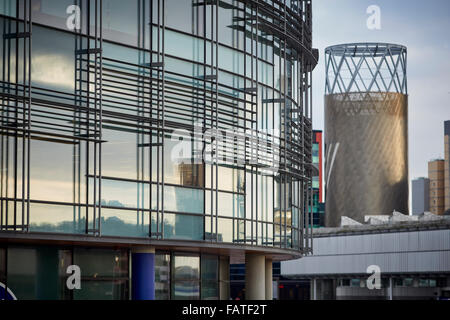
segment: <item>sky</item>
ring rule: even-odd
[[[427,164],[429,160],[444,157],[444,120],[450,120],[450,1],[442,0],[313,0],[313,46],[319,49],[320,55],[319,63],[313,73],[313,119],[314,129],[324,130],[324,94],[325,80],[324,51],[326,47],[337,44],[359,42],[379,42],[400,44],[406,46],[408,51],[407,69],[409,101],[409,180],[427,175]],[[367,26],[367,19],[371,16],[365,12],[370,5],[376,5],[380,8],[381,18],[381,30],[370,30]]]

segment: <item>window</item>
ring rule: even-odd
[[[30,190],[30,197],[34,200],[44,200],[73,203],[73,169],[74,163],[73,146],[67,144],[48,142],[47,141],[33,140],[31,143],[30,176],[31,181]]]
[[[18,0],[3,0],[2,3],[1,5],[0,3],[0,14],[8,16],[16,17],[16,1]]]
[[[128,250],[85,249],[77,249],[73,251],[74,264],[78,265],[82,271],[81,286],[81,290],[74,290],[74,299],[89,300],[93,299],[110,300],[123,300],[128,299],[128,286],[129,282],[128,267]]]
[[[164,207],[166,211],[175,212],[189,213],[196,214],[203,214],[204,210],[204,206],[203,201],[204,195],[203,190],[199,189],[184,188],[165,185],[164,188]],[[153,184],[152,189],[152,209],[156,211],[157,205],[157,186]],[[160,195],[162,192],[162,188],[160,185]],[[160,209],[161,207],[161,201],[160,203]]]
[[[349,287],[350,285],[350,279],[341,279],[340,281],[340,285],[345,287]]]
[[[70,299],[70,293],[66,287],[66,269],[71,263],[71,255],[69,250],[62,250],[52,247],[40,247],[36,248],[30,247],[9,247],[7,253],[8,257],[7,262],[7,283],[8,287],[19,300],[28,300],[32,299],[45,300],[49,300]]]
[[[164,239],[174,239],[197,240],[203,240],[203,216],[195,216],[182,214],[178,214],[164,213]],[[152,226],[156,225],[156,221],[152,221]]]
[[[62,233],[79,234],[85,232],[86,222],[85,208],[83,207],[68,205],[61,205],[41,203],[30,203],[30,232],[47,232]]]
[[[129,210],[112,209],[102,208],[102,235],[137,237],[148,237],[149,233],[149,212]]]
[[[138,23],[142,17],[139,17],[138,6],[138,0],[132,0],[125,1],[119,0],[103,0],[102,6],[103,14],[103,34],[104,38],[123,43],[135,46],[138,46],[138,32],[140,31]],[[149,27],[146,27],[146,34],[148,38]],[[148,13],[148,8],[142,9],[142,11],[146,9]]]
[[[203,22],[204,5],[195,5],[201,2],[196,0],[165,0],[165,21],[167,27],[176,29],[185,32],[199,35],[203,35]]]
[[[200,297],[200,287],[199,283],[200,277],[200,257],[196,255],[188,255],[176,254],[173,256],[172,269],[172,276],[171,293],[173,301],[181,299],[186,300],[198,300]]]
[[[33,26],[33,34],[32,39],[33,45],[31,66],[32,66],[31,74],[32,86],[73,94],[75,82],[75,37],[71,34],[65,33],[38,26]]]
[[[170,254],[156,252],[155,257],[155,300],[170,300]]]
[[[219,265],[217,256],[203,255],[201,257],[201,300],[218,300],[219,296],[218,279],[218,271]]]

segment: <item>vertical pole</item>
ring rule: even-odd
[[[272,259],[270,258],[266,258],[265,261],[265,299],[268,300],[273,300],[273,276]]]
[[[315,278],[312,279],[313,295],[313,299],[311,300],[317,300],[317,279]]]
[[[389,300],[393,300],[393,280],[391,276],[389,279]]]

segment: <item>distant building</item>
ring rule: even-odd
[[[445,211],[446,211],[450,210],[450,120],[444,122],[444,141],[445,145],[444,149],[445,155],[445,167],[444,171],[445,179]]]
[[[435,214],[440,215],[444,214],[445,210],[444,209],[445,205],[444,196],[444,192],[445,188],[444,183],[444,169],[445,161],[441,159],[437,159],[429,162],[428,165],[428,177],[430,181],[430,212]]]
[[[395,213],[384,220],[369,218],[365,224],[343,225],[338,228],[323,228],[315,230],[313,241],[314,255],[295,260],[281,262],[281,271],[277,286],[279,291],[276,295],[281,299],[328,300],[404,300],[447,299],[450,295],[450,217],[436,215],[428,213],[411,216]],[[374,283],[369,279],[376,269],[380,269],[380,287],[367,286]]]
[[[323,132],[318,130],[314,130],[313,135],[312,157],[313,165],[316,170],[314,170],[312,179],[313,205],[313,227],[323,227],[324,225],[325,206],[323,202],[323,158],[322,154],[323,150]]]
[[[412,213],[415,215],[430,211],[430,179],[421,177],[412,181]]]

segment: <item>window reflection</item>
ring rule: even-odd
[[[219,270],[218,271],[219,265],[219,261],[217,256],[203,255],[201,257],[201,300],[217,300],[219,296],[218,286]]]
[[[149,233],[149,212],[139,212],[128,210],[119,210],[102,208],[102,219],[101,223],[102,227],[102,234],[106,235],[115,236],[144,237],[148,237]]]
[[[170,254],[156,252],[155,257],[155,300],[170,300]]]
[[[7,284],[18,300],[28,300],[32,299],[43,300],[57,300],[70,298],[70,293],[66,286],[66,267],[71,264],[71,256],[69,251],[57,249],[58,248],[44,246],[36,248],[30,247],[9,247],[7,251]]]
[[[174,239],[197,240],[203,240],[203,216],[194,216],[188,215],[176,214],[164,213],[164,239]]]
[[[64,33],[37,26],[33,26],[33,45],[31,65],[31,77],[33,87],[38,87],[70,93],[74,93],[75,75],[75,68],[74,64],[75,56],[75,45],[74,36],[69,34]]]
[[[164,238],[203,240],[205,233],[203,222],[205,212],[215,215],[207,223],[209,237],[226,242],[248,241],[253,244],[283,242],[290,235],[289,226],[298,227],[302,197],[291,200],[290,181],[261,170],[258,176],[232,162],[216,167],[193,162],[193,147],[176,162],[173,157],[178,141],[171,141],[169,131],[163,139],[164,153],[160,143],[150,146],[150,141],[156,142],[155,130],[151,131],[157,112],[155,85],[150,85],[154,92],[149,92],[149,76],[161,79],[160,71],[147,68],[151,54],[135,47],[149,47],[150,35],[154,36],[153,50],[156,46],[156,27],[150,25],[150,1],[103,0],[103,95],[102,106],[105,117],[102,129],[102,191],[96,190],[98,198],[94,199],[94,179],[98,188],[100,180],[94,174],[94,143],[76,140],[59,143],[45,138],[31,141],[31,231],[47,232],[85,233],[86,209],[83,204],[102,204],[102,231],[105,235],[147,237],[150,221],[154,229],[156,219],[150,218],[158,209],[165,231]],[[283,113],[295,107],[291,101],[286,105],[272,100],[297,94],[297,53],[279,39],[266,32],[258,34],[258,59],[242,51],[244,42],[251,48],[251,39],[244,39],[244,31],[251,32],[250,25],[244,27],[244,3],[234,0],[224,0],[219,3],[217,20],[219,28],[218,52],[211,51],[211,5],[195,0],[165,0],[166,27],[165,34],[165,121],[174,128],[191,126],[198,120],[210,125],[212,91],[216,90],[215,85],[200,78],[217,71],[212,68],[211,53],[218,54],[218,101],[219,127],[226,129],[248,126],[253,108],[251,101],[256,103],[256,127],[260,130],[275,127],[275,131],[285,128]],[[31,117],[34,128],[48,135],[57,132],[82,138],[93,124],[74,117],[73,111],[87,106],[87,96],[93,97],[94,86],[85,83],[95,77],[76,71],[76,44],[86,46],[87,38],[67,31],[65,9],[75,0],[32,0],[34,22],[53,27],[34,26],[31,75],[34,96],[47,102],[33,105]],[[15,1],[5,0],[0,3],[0,14],[15,14]],[[257,89],[258,99],[253,99],[241,89],[255,85],[246,76],[262,83]],[[20,201],[4,200],[9,221],[13,220],[12,207],[22,210]],[[9,186],[7,198],[11,198],[15,179],[9,174],[2,182]],[[17,62],[13,53],[9,70],[23,69],[22,57]],[[257,218],[259,222],[277,223],[275,237],[272,224],[254,224],[244,219]],[[21,192],[21,172],[18,172],[17,183],[18,197],[22,197]],[[11,151],[14,147],[13,139],[4,136],[5,141]],[[6,160],[10,169],[14,156],[11,152]],[[23,81],[21,73],[16,77],[11,70],[11,79]],[[23,156],[19,150],[15,156],[19,164]],[[247,15],[255,14],[254,8],[247,7]],[[220,215],[217,231],[215,214]],[[237,158],[242,150],[232,151]],[[80,96],[78,90],[90,92]],[[153,23],[158,18],[153,10]],[[85,68],[89,59],[80,64]],[[5,24],[0,22],[1,34]],[[202,39],[204,30],[208,39]],[[166,212],[162,220],[162,208]],[[94,55],[90,55],[92,65]]]
[[[185,299],[194,300],[200,298],[200,288],[199,284],[200,276],[200,260],[199,256],[191,256],[179,255],[177,254],[173,256],[172,271],[172,299],[176,300],[179,299]]]
[[[109,300],[128,299],[128,250],[82,249],[74,249],[73,255],[74,259],[74,264],[78,265],[82,271],[81,289],[74,292],[74,299],[88,300],[93,299]]]
[[[86,218],[85,217],[85,208],[67,205],[61,205],[37,203],[30,203],[30,231],[35,232],[46,232],[63,233],[78,234],[85,233]]]
[[[204,195],[203,190],[199,189],[184,188],[180,187],[170,186],[166,185],[164,188],[164,208],[168,211],[188,213],[199,214],[203,214],[204,210],[203,201]],[[152,189],[152,209],[155,210],[157,209],[157,186],[153,184]],[[162,186],[160,186],[160,199],[161,199],[162,190]],[[162,205],[160,200],[159,205],[161,210]]]

